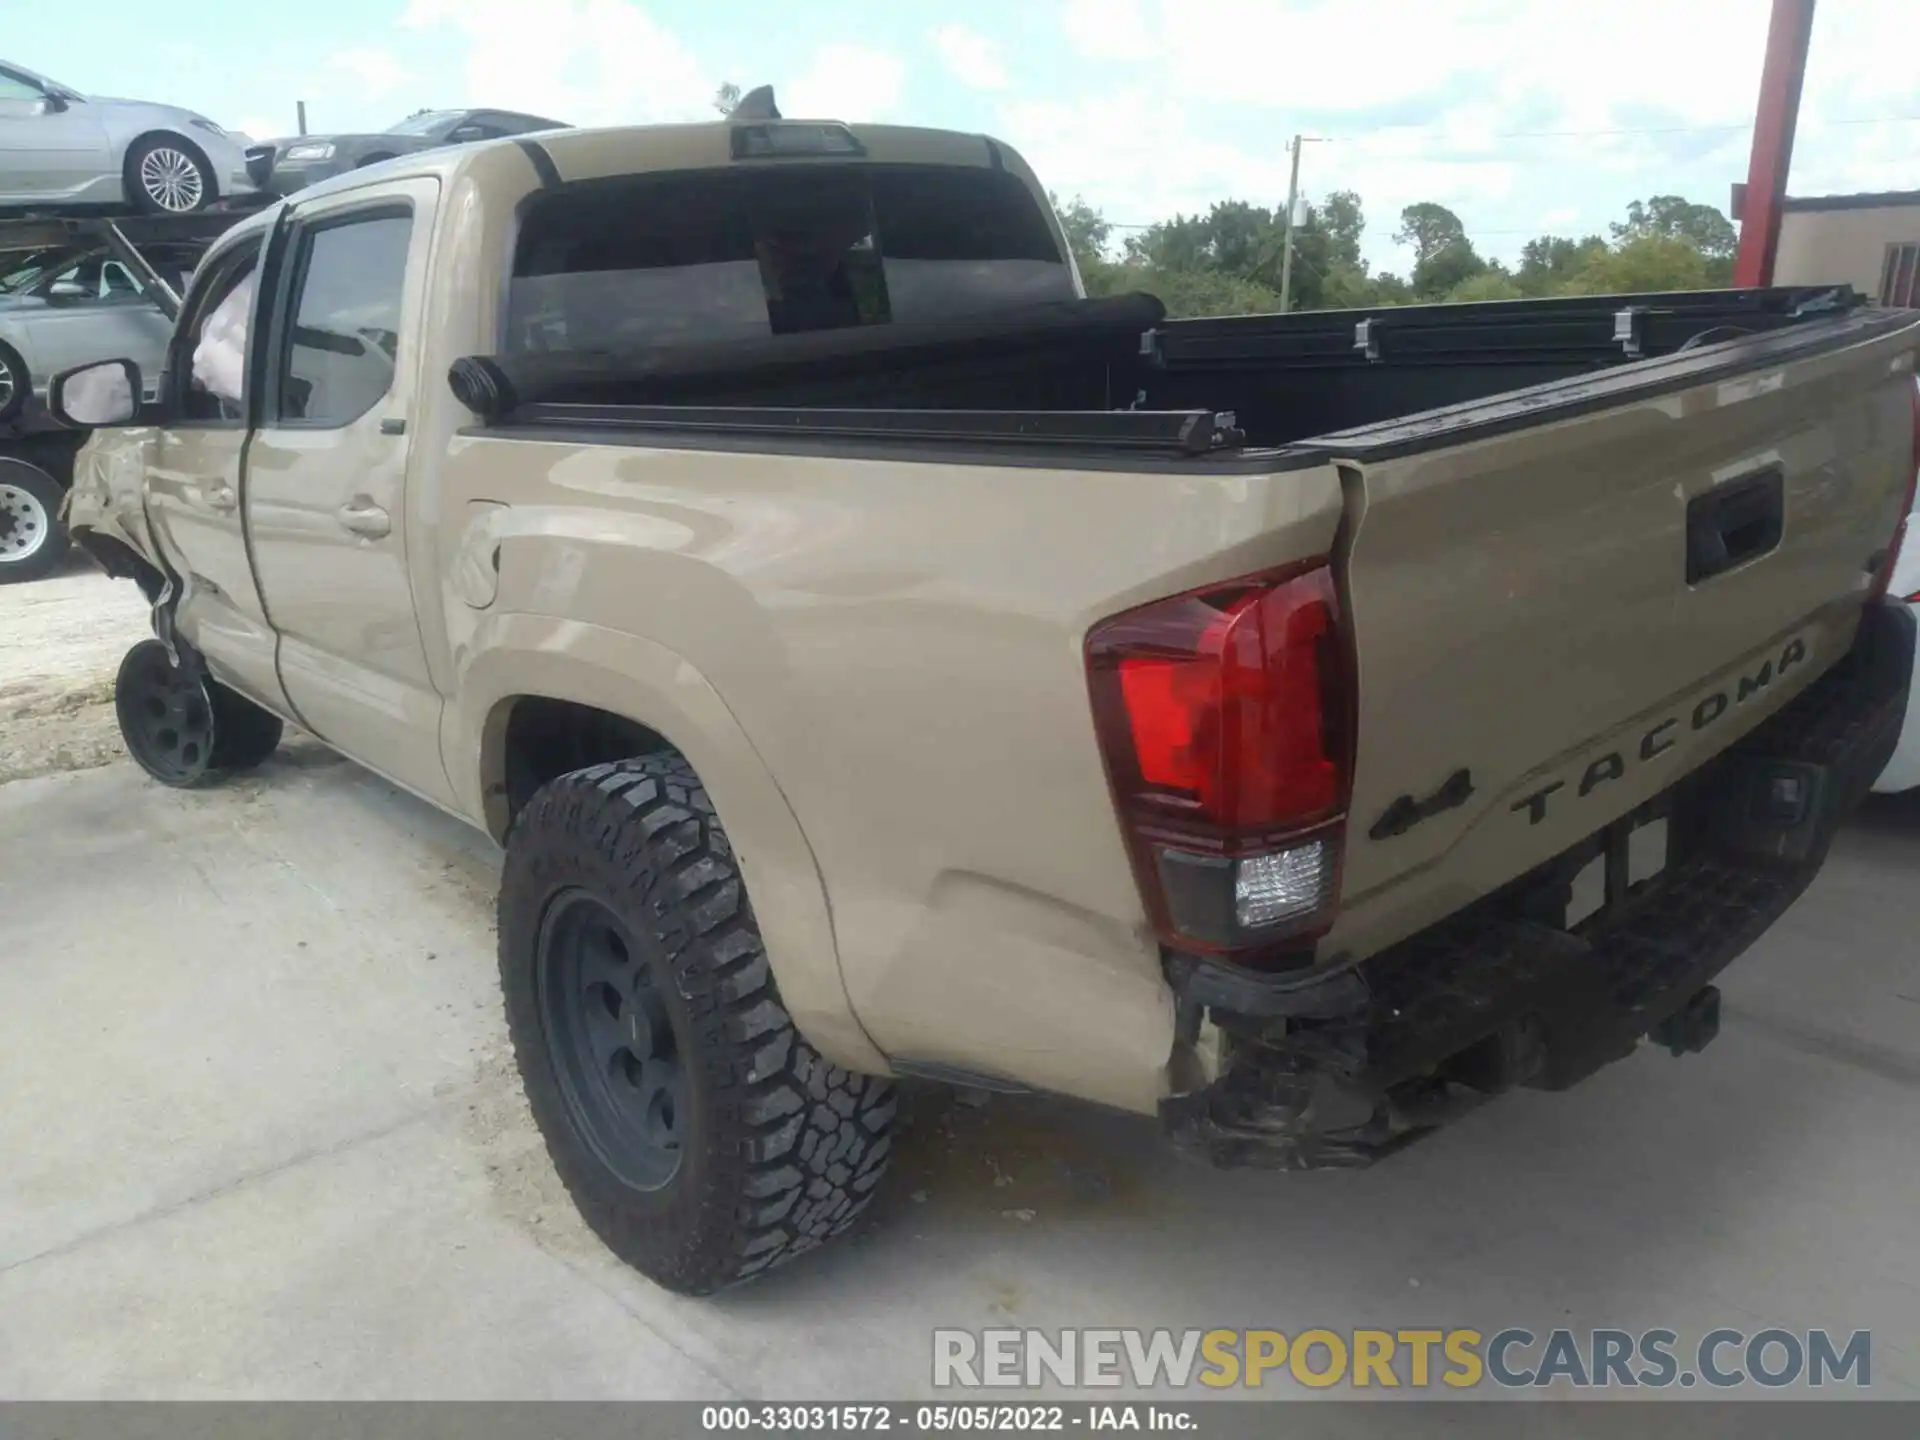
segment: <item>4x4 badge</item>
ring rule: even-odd
[[[1434,793],[1421,801],[1409,795],[1403,795],[1394,800],[1369,831],[1370,838],[1377,841],[1403,834],[1423,821],[1443,812],[1464,805],[1474,792],[1470,770],[1464,768],[1454,771]]]

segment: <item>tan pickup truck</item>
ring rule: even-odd
[[[567,133],[413,156],[315,186],[225,234],[194,277],[155,406],[118,362],[61,377],[59,413],[99,430],[79,460],[70,519],[83,545],[151,596],[157,637],[129,654],[117,696],[129,750],[161,782],[190,786],[266,759],[287,721],[493,836],[505,849],[498,943],[507,1017],[534,1112],[579,1207],[615,1251],[667,1286],[700,1293],[764,1270],[847,1227],[882,1176],[899,1077],[1062,1094],[1158,1118],[1177,1147],[1223,1165],[1363,1165],[1509,1086],[1565,1087],[1649,1036],[1677,1052],[1703,1046],[1718,1019],[1712,977],[1791,903],[1894,743],[1914,650],[1908,612],[1876,602],[1914,477],[1917,316],[1862,308],[1848,292],[1757,291],[1171,322],[1150,297],[1086,300],[1044,191],[1014,151],[981,136],[759,117],[718,124]]]

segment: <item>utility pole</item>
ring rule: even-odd
[[[1299,174],[1302,147],[1304,143],[1318,141],[1324,137],[1311,137],[1295,134],[1290,146],[1292,156],[1286,218],[1281,285],[1281,313],[1289,312],[1291,304],[1291,272],[1293,263],[1295,219],[1298,202]]]
[[[1291,295],[1290,290],[1294,243],[1295,217],[1297,205],[1299,174],[1303,136],[1296,133],[1291,143],[1291,168],[1286,217],[1280,307],[1282,314],[1290,311]]]
[[[297,134],[304,137],[307,133],[307,119],[305,101],[296,101],[297,113]]]

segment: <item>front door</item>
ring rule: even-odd
[[[165,378],[166,410],[172,418],[157,432],[147,484],[149,516],[156,543],[182,583],[174,620],[180,634],[205,656],[215,677],[283,714],[287,706],[277,678],[274,637],[253,579],[242,521],[242,467],[248,444],[246,364],[248,338],[256,323],[255,278],[262,248],[258,232],[209,255],[182,311]]]
[[[441,698],[431,681],[417,620],[406,549],[408,436],[418,355],[401,350],[400,336],[418,333],[423,299],[414,280],[425,268],[438,182],[419,178],[295,205],[275,313],[266,400],[248,457],[246,505],[261,595],[280,639],[280,676],[299,719],[336,748],[427,798],[453,803],[438,747]]]

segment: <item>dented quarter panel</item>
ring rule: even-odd
[[[459,436],[440,476],[441,503],[456,515],[481,496],[499,504],[480,519],[499,556],[497,599],[480,609],[444,588],[459,717],[447,734],[450,770],[498,777],[488,757],[487,717],[514,686],[586,700],[650,724],[687,753],[710,788],[742,855],[785,996],[824,1049],[835,1033],[822,1005],[839,995],[877,1051],[1147,1111],[1164,1091],[1173,1038],[1172,1004],[1119,833],[1092,726],[1081,645],[1091,623],[1149,597],[1331,551],[1343,505],[1331,467],[1258,475],[1148,473],[726,453]],[[449,562],[474,543],[449,525]],[[1095,534],[1080,523],[1091,509],[1104,516]]]

